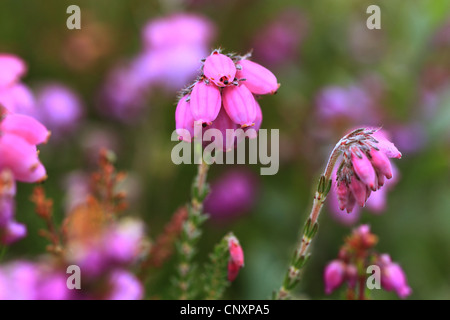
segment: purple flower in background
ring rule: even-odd
[[[88,239],[83,239],[70,243],[70,250],[71,254],[68,257],[72,263],[78,265],[82,269],[85,276],[89,278],[94,278],[114,268],[120,268],[135,262],[140,255],[141,245],[144,238],[144,227],[140,221],[129,219],[123,219],[118,223],[109,225],[105,230],[102,230],[100,234],[91,235]]]
[[[151,51],[151,50],[177,46],[180,44],[187,44],[203,46],[209,44],[215,34],[215,28],[211,21],[204,17],[196,14],[176,13],[169,16],[152,20],[143,28],[142,37],[145,51]]]
[[[285,64],[290,61],[292,61],[298,57],[300,45],[306,35],[307,24],[304,15],[295,8],[291,8],[282,12],[271,22],[265,24],[258,32],[253,41],[253,46],[255,53],[255,59],[272,67],[276,67]]]
[[[148,87],[130,66],[122,65],[121,66],[115,67],[108,75],[99,93],[97,101],[97,105],[100,112],[107,117],[115,119],[125,123],[131,123],[137,120],[143,111],[147,97],[148,91]]]
[[[37,99],[36,112],[36,118],[40,120],[57,138],[66,133],[73,132],[78,126],[83,114],[83,107],[79,98],[76,93],[69,88],[61,84],[55,83],[47,84],[39,88],[36,95]]]
[[[215,33],[215,28],[212,22],[202,16],[183,13],[179,13],[152,20],[146,24],[142,31],[143,50],[129,62],[116,67],[109,74],[99,94],[98,106],[102,114],[116,119],[126,123],[131,123],[139,119],[146,105],[147,100],[153,88],[158,87],[167,88],[171,91],[176,90],[194,79],[199,67],[200,60],[208,54],[210,43]]]
[[[211,191],[205,200],[204,205],[205,212],[209,213],[212,219],[217,220],[225,220],[235,218],[245,213],[250,211],[255,204],[259,194],[258,177],[250,171],[239,169],[226,171],[224,174],[211,184]]]
[[[367,119],[373,123],[377,122],[378,117],[374,114],[372,97],[362,88],[357,86],[342,87],[338,86],[330,86],[322,89],[316,96],[316,103],[318,115],[323,121],[335,123],[336,122],[346,121],[351,123],[367,121]]]
[[[417,153],[425,147],[427,140],[427,138],[424,126],[418,122],[412,122],[407,124],[401,125],[400,124],[393,126],[390,130],[393,134],[395,145],[399,147],[405,154],[410,154]]]

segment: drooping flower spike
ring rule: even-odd
[[[363,208],[372,191],[378,191],[385,183],[386,179],[390,179],[393,177],[391,164],[389,158],[401,158],[401,154],[395,146],[388,140],[382,130],[366,128],[357,130],[351,133],[340,142],[343,149],[343,159],[337,170],[336,179],[336,192],[340,210],[345,210],[349,213],[351,213],[356,203]]]
[[[256,132],[261,125],[262,113],[254,95],[275,94],[280,86],[274,74],[263,66],[249,60],[250,54],[242,56],[231,54],[225,55],[219,50],[214,50],[211,55],[204,59],[201,73],[195,82],[181,91],[175,116],[176,120],[176,128],[181,140],[190,141],[187,133],[192,135],[195,121],[200,121],[204,127],[212,125],[214,128],[216,119],[221,122],[220,129],[254,128]],[[227,120],[230,120],[230,127],[222,128],[224,115],[221,110],[225,111]],[[227,143],[223,150],[229,150],[229,143]],[[257,134],[248,134],[253,139]]]

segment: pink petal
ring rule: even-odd
[[[378,151],[374,149],[370,150],[371,161],[374,168],[374,169],[378,171],[388,179],[392,178],[392,169],[391,164],[387,155],[383,152]]]
[[[376,174],[372,164],[365,154],[355,147],[351,149],[351,158],[354,169],[361,181],[363,183],[373,190],[376,190]]]
[[[206,58],[203,69],[204,74],[207,78],[218,86],[223,87],[230,85],[233,81],[235,77],[236,73],[236,69],[235,65],[232,60],[228,57],[215,51],[207,58]]]
[[[380,130],[374,133],[373,136],[379,143],[375,145],[381,150],[379,151],[381,151],[385,153],[387,157],[401,159],[402,155],[392,142],[388,141],[384,132]]]
[[[344,210],[346,208],[350,191],[349,189],[344,182],[341,181],[337,183],[336,193],[340,210]]]
[[[0,158],[0,168],[9,168],[13,173],[16,180],[24,182],[36,182],[46,178],[46,174],[45,169],[39,161],[36,147],[17,135],[11,134],[6,134],[0,137],[0,154],[2,155]]]
[[[252,93],[261,95],[264,94],[274,94],[279,89],[279,85],[275,76],[271,71],[264,67],[256,63],[249,60],[242,60],[237,63],[241,66],[241,70],[238,70],[237,75],[238,79],[246,79],[243,83]]]
[[[31,144],[38,144],[47,142],[50,135],[50,132],[40,122],[33,118],[29,116],[17,114],[10,114],[4,118],[0,125],[0,129],[4,132],[15,134],[23,138]]]
[[[254,96],[252,94],[246,86],[241,85],[239,86],[230,86],[223,89],[223,104],[225,109],[232,120],[236,123],[241,125],[242,127],[253,126],[255,122],[257,110]]]
[[[255,139],[260,128],[262,123],[263,117],[261,108],[258,102],[255,100],[256,111],[256,115],[255,122],[254,120],[255,125],[250,127],[244,128],[244,130],[250,139]]]
[[[8,54],[0,54],[0,88],[8,86],[17,81],[20,77],[24,75],[27,69],[24,61],[16,56]]]
[[[366,200],[367,196],[366,185],[357,179],[355,175],[354,174],[351,178],[350,188],[357,203],[362,207],[364,207]]]
[[[233,237],[229,239],[229,244],[228,242],[229,247],[230,257],[231,259],[237,266],[242,267],[244,264],[244,254],[242,248],[236,238]]]
[[[194,119],[192,115],[189,102],[186,101],[187,97],[185,96],[180,99],[176,108],[175,115],[176,131],[179,136],[181,140],[185,141],[190,142],[194,135]]]
[[[220,90],[214,84],[209,84],[209,85],[202,81],[199,81],[194,87],[190,96],[190,105],[193,118],[197,121],[201,121],[203,123],[210,123],[215,120],[219,113],[221,106],[221,97]]]
[[[25,85],[21,83],[16,83],[0,91],[0,104],[2,105],[11,112],[16,113],[31,115],[35,112],[35,101],[34,96],[30,89]]]
[[[214,140],[217,148],[221,149],[226,152],[236,147],[237,141],[237,136],[235,130],[239,128],[239,126],[231,120],[226,111],[221,107],[218,117],[214,120],[212,124],[206,131],[213,129],[217,129],[221,131],[222,137],[222,142]]]
[[[4,244],[9,245],[25,237],[27,233],[27,231],[26,226],[20,223],[14,221],[10,221],[6,227],[2,230],[2,234],[0,238],[0,242]]]

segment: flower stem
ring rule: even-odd
[[[330,156],[328,162],[324,171],[320,178],[314,197],[312,208],[309,216],[304,226],[301,240],[298,244],[296,249],[293,254],[289,267],[285,275],[283,283],[279,290],[273,294],[273,298],[280,300],[288,299],[290,297],[290,293],[300,281],[300,271],[308,260],[309,256],[308,250],[319,228],[318,219],[325,200],[331,187],[333,169],[341,153],[341,142],[348,136],[346,136],[337,143]]]
[[[203,211],[203,202],[209,191],[206,181],[209,166],[203,159],[199,162],[198,171],[192,187],[192,197],[191,202],[188,206],[188,217],[183,226],[180,241],[177,246],[180,261],[178,267],[178,276],[176,280],[176,284],[178,292],[178,298],[183,300],[190,299],[194,299],[196,294],[195,289],[195,266],[192,261],[196,252],[195,247],[202,233],[200,227],[207,218]]]

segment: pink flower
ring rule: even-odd
[[[228,264],[228,279],[230,282],[234,281],[238,274],[240,269],[244,266],[244,256],[242,248],[239,243],[239,242],[236,237],[232,236],[230,236],[228,240],[228,250],[229,248],[230,258]]]
[[[279,89],[279,85],[275,76],[271,71],[260,65],[256,63],[249,60],[244,59],[237,62],[241,69],[237,73],[237,77],[240,79],[245,79],[244,83],[247,88],[254,94],[262,95],[267,94],[274,94]]]
[[[36,145],[47,141],[50,134],[46,128],[38,121],[28,116],[16,114],[7,114],[0,124],[0,153],[3,157],[0,157],[0,169],[9,168],[13,173],[15,179],[24,182],[37,182],[46,179],[46,172],[44,167],[39,160]]]
[[[217,86],[212,84],[208,84],[203,81],[198,81],[195,85],[190,96],[190,107],[193,118],[197,121],[201,121],[201,123],[211,124],[217,117],[219,113],[221,106],[221,96],[220,91]]]
[[[20,82],[20,78],[26,73],[27,69],[24,61],[16,56],[8,54],[0,54],[0,68],[1,72],[0,79],[0,105],[7,109],[10,112],[32,115],[34,111],[34,98],[30,89]]]
[[[211,81],[215,84],[220,87],[224,87],[231,84],[234,81],[236,73],[236,67],[233,61],[228,57],[222,54],[215,50],[209,57],[207,57],[204,63],[203,71],[206,78]]]
[[[195,120],[193,116],[191,111],[190,102],[188,101],[188,97],[185,96],[180,99],[177,105],[175,113],[176,127],[176,131],[179,136],[179,139],[184,141],[191,142],[191,140],[194,136],[194,122]]]
[[[0,70],[3,70],[0,74],[0,88],[10,86],[16,82],[25,74],[27,69],[24,61],[16,56],[10,54],[0,53]]]
[[[400,158],[401,154],[395,146],[385,138],[385,133],[376,130],[368,129],[355,131],[348,135],[341,145],[343,149],[343,159],[336,174],[336,192],[338,199],[340,210],[346,209],[349,214],[352,211],[356,203],[363,207],[372,192],[380,189],[384,184],[385,179],[392,179],[392,168],[388,158]]]
[[[274,94],[279,87],[275,76],[267,69],[249,60],[250,55],[238,56],[233,54],[225,55],[218,50],[214,50],[204,61],[202,72],[194,83],[182,90],[175,114],[176,129],[181,140],[190,141],[194,131],[194,121],[199,121],[205,126],[210,126],[209,128],[219,129],[224,137],[230,136],[230,139],[223,141],[223,150],[228,151],[238,143],[245,136],[251,139],[256,138],[259,129],[263,118],[261,109],[255,98],[254,94]],[[244,129],[245,135],[238,135],[228,134],[227,129],[233,130],[240,128]],[[240,75],[245,75],[249,79],[236,79]]]
[[[336,289],[341,286],[345,279],[346,269],[345,265],[342,261],[338,260],[334,260],[329,263],[326,267],[323,275],[325,287],[325,293],[328,295],[332,293]]]
[[[387,291],[395,291],[399,297],[403,299],[409,296],[412,292],[412,291],[407,282],[407,279],[405,274],[401,267],[396,263],[392,262],[390,257],[387,253],[380,256],[378,263],[381,269],[381,284],[383,288]]]
[[[229,86],[223,90],[223,104],[226,111],[230,118],[236,123],[243,127],[247,127],[255,125],[256,113],[256,102],[251,92],[246,86],[242,84],[238,86]]]

